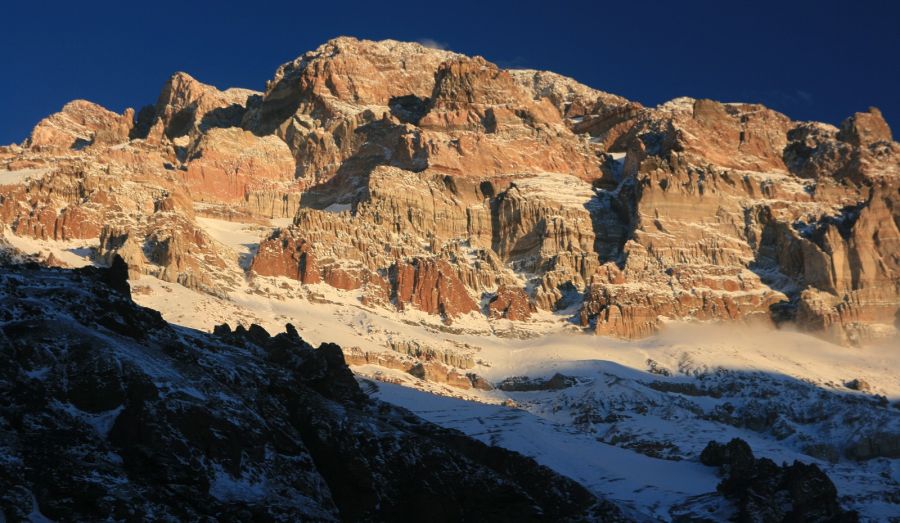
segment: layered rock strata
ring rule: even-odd
[[[237,88],[221,91],[178,72],[164,86],[156,104],[120,115],[79,100],[38,124],[28,140],[0,152],[0,217],[15,234],[48,240],[97,239],[99,255],[128,257],[133,273],[143,272],[223,295],[244,277],[285,277],[354,294],[366,307],[408,314],[418,311],[458,324],[470,317],[519,322],[554,313],[599,334],[633,338],[653,334],[667,320],[792,322],[844,344],[859,344],[896,334],[900,292],[898,249],[900,148],[877,108],[853,115],[839,126],[795,120],[761,105],[681,98],[650,108],[546,71],[506,71],[485,60],[398,41],[373,42],[341,37],[280,67],[261,93]],[[199,225],[198,216],[277,226],[251,253],[246,275]]]

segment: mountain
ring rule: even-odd
[[[285,361],[270,361],[271,345],[290,342],[310,354],[332,353],[332,386],[354,391],[351,398],[333,397],[300,375],[294,385],[330,409],[350,409],[354,430],[378,440],[383,429],[416,432],[392,414],[396,404],[429,421],[421,448],[447,453],[457,472],[410,471],[417,481],[434,472],[435,487],[468,467],[479,470],[487,492],[511,483],[523,518],[614,517],[672,519],[739,517],[747,489],[780,499],[796,478],[822,484],[802,463],[811,463],[826,473],[842,505],[873,521],[899,517],[900,385],[895,379],[900,357],[900,148],[878,108],[850,115],[840,126],[794,120],[762,105],[682,98],[651,108],[550,72],[503,69],[485,60],[411,43],[340,37],[279,67],[262,91],[215,88],[179,71],[165,83],[155,104],[118,114],[85,100],[74,101],[38,123],[23,143],[0,148],[0,231],[14,257],[68,269],[125,261],[133,301],[162,313],[152,325],[196,354],[173,379],[183,384],[246,365],[249,373],[281,371]],[[745,469],[782,479],[724,486],[700,456],[710,442],[736,439],[746,441],[760,458]],[[572,485],[529,461],[541,479],[517,481],[518,473],[471,454],[472,439],[449,441],[436,426],[457,429],[482,443],[515,451],[576,482]],[[313,499],[325,518],[366,519],[373,498],[408,504],[393,467],[384,486],[364,486],[373,496],[350,504],[338,494]],[[230,505],[212,495],[220,458],[204,454],[187,512],[167,512],[172,518],[222,514]],[[64,297],[92,284],[100,272],[4,267],[11,279],[66,280]],[[181,361],[151,336],[102,353],[117,362],[142,352]],[[239,491],[253,491],[273,464],[254,454],[252,479],[232,466],[228,476]],[[168,507],[173,495],[152,484],[141,499]],[[241,419],[254,417],[249,398],[268,394],[256,383],[242,397]],[[30,412],[54,417],[69,399],[51,395],[55,400]],[[36,368],[22,367],[8,387],[23,387]],[[538,500],[539,485],[560,483],[566,490]],[[158,411],[179,410],[183,396],[153,404]],[[101,311],[114,304],[84,298],[83,309]],[[82,336],[113,326],[89,322],[79,327]],[[196,390],[205,398],[218,397],[220,382]],[[341,442],[334,451],[355,453],[353,441]],[[269,336],[289,323],[300,333]],[[36,302],[51,314],[67,304]],[[122,478],[122,464],[106,463]],[[153,370],[134,362],[137,375]],[[324,468],[320,480],[335,489]]]
[[[179,72],[164,86],[155,105],[117,115],[87,101],[74,101],[38,124],[23,145],[4,148],[0,157],[7,172],[0,217],[18,235],[57,240],[99,238],[99,255],[107,259],[119,252],[133,270],[210,292],[226,291],[244,275],[282,276],[359,292],[367,303],[397,310],[417,309],[451,322],[470,313],[527,320],[533,308],[553,312],[579,305],[572,317],[595,333],[632,338],[645,337],[660,328],[660,318],[733,321],[792,322],[842,343],[859,344],[895,333],[900,290],[900,237],[897,204],[900,149],[877,108],[851,116],[839,127],[794,120],[762,106],[680,98],[651,109],[549,72],[501,69],[489,62],[415,44],[339,38],[280,67],[261,93],[240,89],[220,91]],[[245,268],[234,267],[196,222],[197,216],[282,225],[264,240]]]

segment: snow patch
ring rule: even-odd
[[[267,493],[266,482],[265,478],[254,478],[245,473],[238,477],[234,477],[223,469],[220,464],[214,464],[213,468],[215,472],[209,487],[209,494],[216,499],[223,502],[234,501],[259,501],[265,498]]]
[[[27,181],[41,178],[51,170],[47,168],[31,168],[12,171],[0,171],[0,186],[5,185],[16,185],[21,184]]]

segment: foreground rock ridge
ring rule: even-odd
[[[625,521],[617,507],[590,494],[586,489],[519,454],[488,445],[424,421],[408,411],[366,397],[346,365],[340,347],[329,343],[313,349],[289,323],[285,332],[272,336],[258,325],[234,330],[223,324],[212,335],[168,324],[154,311],[131,302],[125,263],[116,258],[111,269],[52,269],[35,264],[3,266],[0,277],[0,421],[0,518],[4,520],[141,521],[227,520],[232,521],[476,521]]]
[[[790,322],[841,344],[858,345],[896,335],[900,302],[900,148],[877,108],[852,115],[839,126],[794,120],[761,105],[678,98],[653,109],[549,72],[502,69],[486,60],[396,41],[370,42],[342,36],[278,68],[261,93],[237,88],[221,91],[180,72],[170,78],[155,104],[119,115],[80,99],[40,122],[22,144],[0,148],[0,219],[14,235],[45,240],[96,239],[96,256],[107,261],[117,254],[127,261],[134,279],[143,273],[222,297],[246,280],[282,277],[356,294],[362,306],[412,316],[420,311],[454,324],[476,315],[494,322],[528,322],[536,314],[556,313],[595,333],[626,338],[648,337],[667,320]],[[238,265],[199,223],[203,217],[278,226]]]
[[[825,521],[850,523],[859,521],[859,514],[845,510],[838,504],[836,488],[829,478],[814,464],[806,464],[796,461],[790,465],[779,465],[767,458],[756,459],[748,444],[743,440],[736,438],[725,444],[710,442],[699,458],[704,465],[719,467],[725,479],[716,487],[720,493],[735,501],[738,507],[735,521]]]

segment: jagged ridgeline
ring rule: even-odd
[[[166,83],[155,105],[118,115],[86,101],[75,101],[39,123],[24,144],[0,148],[0,218],[16,235],[46,239],[96,239],[100,257],[123,256],[135,278],[142,273],[221,296],[248,278],[282,276],[357,293],[362,304],[392,312],[423,311],[451,323],[473,314],[497,320],[527,321],[537,311],[562,311],[592,332],[631,339],[653,334],[665,318],[795,323],[843,344],[860,344],[895,334],[900,293],[900,148],[877,108],[851,116],[839,126],[796,121],[760,105],[680,98],[652,109],[549,72],[501,69],[489,62],[415,44],[338,38],[280,67],[261,93],[236,88],[220,91],[179,72]],[[200,216],[280,226],[236,265],[197,222]]]
[[[618,508],[572,481],[516,453],[494,447],[424,421],[408,411],[368,398],[360,389],[336,344],[311,347],[289,323],[285,332],[272,336],[258,325],[233,330],[224,324],[212,334],[170,325],[156,312],[131,302],[126,267],[118,256],[111,269],[58,269],[29,265],[4,265],[0,271],[0,433],[0,519],[7,521],[148,521],[626,521]]]

